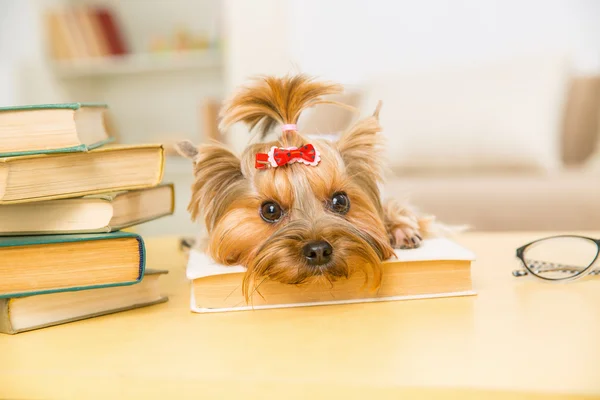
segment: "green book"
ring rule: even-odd
[[[74,291],[95,288],[130,285],[140,281],[143,277],[145,266],[145,249],[143,240],[139,235],[123,232],[112,232],[114,233],[5,237],[0,237],[0,298],[17,297],[65,291]]]
[[[161,289],[159,278],[168,272],[163,270],[155,270],[147,269],[141,283],[134,285],[100,288],[76,291],[61,291],[53,293],[13,298],[0,299],[0,333],[12,334],[81,320],[166,302],[168,298]]]
[[[0,108],[0,157],[9,157],[22,155],[77,152],[84,152],[101,146],[112,141],[105,126],[104,115],[107,109],[106,104],[90,103],[66,103],[62,104],[31,105]]]

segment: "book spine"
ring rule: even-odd
[[[55,12],[46,12],[44,16],[45,29],[47,33],[47,40],[46,42],[50,49],[50,54],[53,59],[60,60],[64,60],[70,58],[69,50],[66,43],[66,39],[62,37],[62,34],[59,17]]]
[[[101,57],[106,57],[111,55],[111,50],[110,45],[106,36],[104,32],[96,11],[93,7],[87,10],[88,16],[93,32],[94,37],[98,45]]]
[[[112,13],[109,9],[101,8],[96,9],[96,16],[101,26],[110,49],[112,55],[123,55],[128,53],[123,38]]]
[[[75,9],[69,7],[65,12],[65,18],[68,30],[70,34],[75,46],[76,58],[88,58],[92,56],[91,52],[86,43],[83,31],[78,17]]]
[[[65,50],[65,59],[72,60],[78,56],[77,51],[77,46],[73,37],[71,31],[68,26],[67,16],[65,10],[60,10],[62,11],[56,12],[55,17],[57,21],[58,33],[57,35],[61,43]]]
[[[99,44],[95,37],[92,24],[90,19],[88,10],[86,8],[78,7],[74,11],[76,15],[77,21],[79,25],[83,40],[88,51],[90,56],[95,57],[101,57],[101,52]]]

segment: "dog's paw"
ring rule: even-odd
[[[426,220],[418,217],[415,211],[407,204],[403,204],[393,200],[388,200],[384,205],[384,219],[386,227],[392,247],[398,249],[412,249],[420,246],[426,231],[426,224],[422,223]]]
[[[409,226],[405,226],[401,227],[398,227],[392,230],[390,239],[392,246],[397,249],[411,249],[418,248],[423,240],[423,239],[419,230]]]

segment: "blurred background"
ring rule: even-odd
[[[305,134],[336,135],[356,119],[372,112],[379,98],[384,101],[381,119],[387,139],[388,173],[385,195],[409,200],[422,210],[450,223],[468,224],[478,230],[542,230],[565,231],[600,229],[600,2],[593,0],[455,0],[395,1],[373,0],[142,0],[0,0],[0,106],[25,104],[92,101],[109,103],[108,127],[121,143],[161,142],[168,146],[184,137],[198,143],[216,138],[241,151],[250,137],[241,126],[220,134],[216,128],[218,107],[223,98],[253,75],[301,72],[343,83],[348,91],[337,99],[358,107],[360,115],[323,105],[304,114],[299,127]],[[192,178],[190,163],[169,150],[164,181],[176,182],[176,216],[141,225],[142,234],[191,234],[196,230],[186,212]]]

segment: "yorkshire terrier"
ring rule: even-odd
[[[216,261],[224,265],[244,265],[247,269],[242,288],[247,300],[256,287],[265,279],[296,285],[316,279],[326,279],[332,282],[361,270],[374,289],[380,285],[382,277],[381,261],[394,257],[394,248],[417,248],[429,230],[431,218],[420,218],[409,206],[393,201],[382,202],[379,186],[382,182],[382,151],[379,118],[380,102],[372,115],[356,122],[334,142],[321,139],[309,139],[299,133],[296,125],[303,110],[321,104],[342,104],[327,100],[326,96],[341,93],[344,89],[338,84],[317,81],[303,75],[282,78],[270,77],[256,78],[251,85],[242,88],[225,104],[220,113],[222,131],[237,122],[243,122],[260,133],[262,139],[277,126],[281,130],[277,140],[248,145],[240,158],[221,144],[204,144],[197,147],[187,141],[178,143],[176,147],[181,154],[193,160],[194,180],[189,208],[193,220],[203,219],[208,235],[205,251]]]

